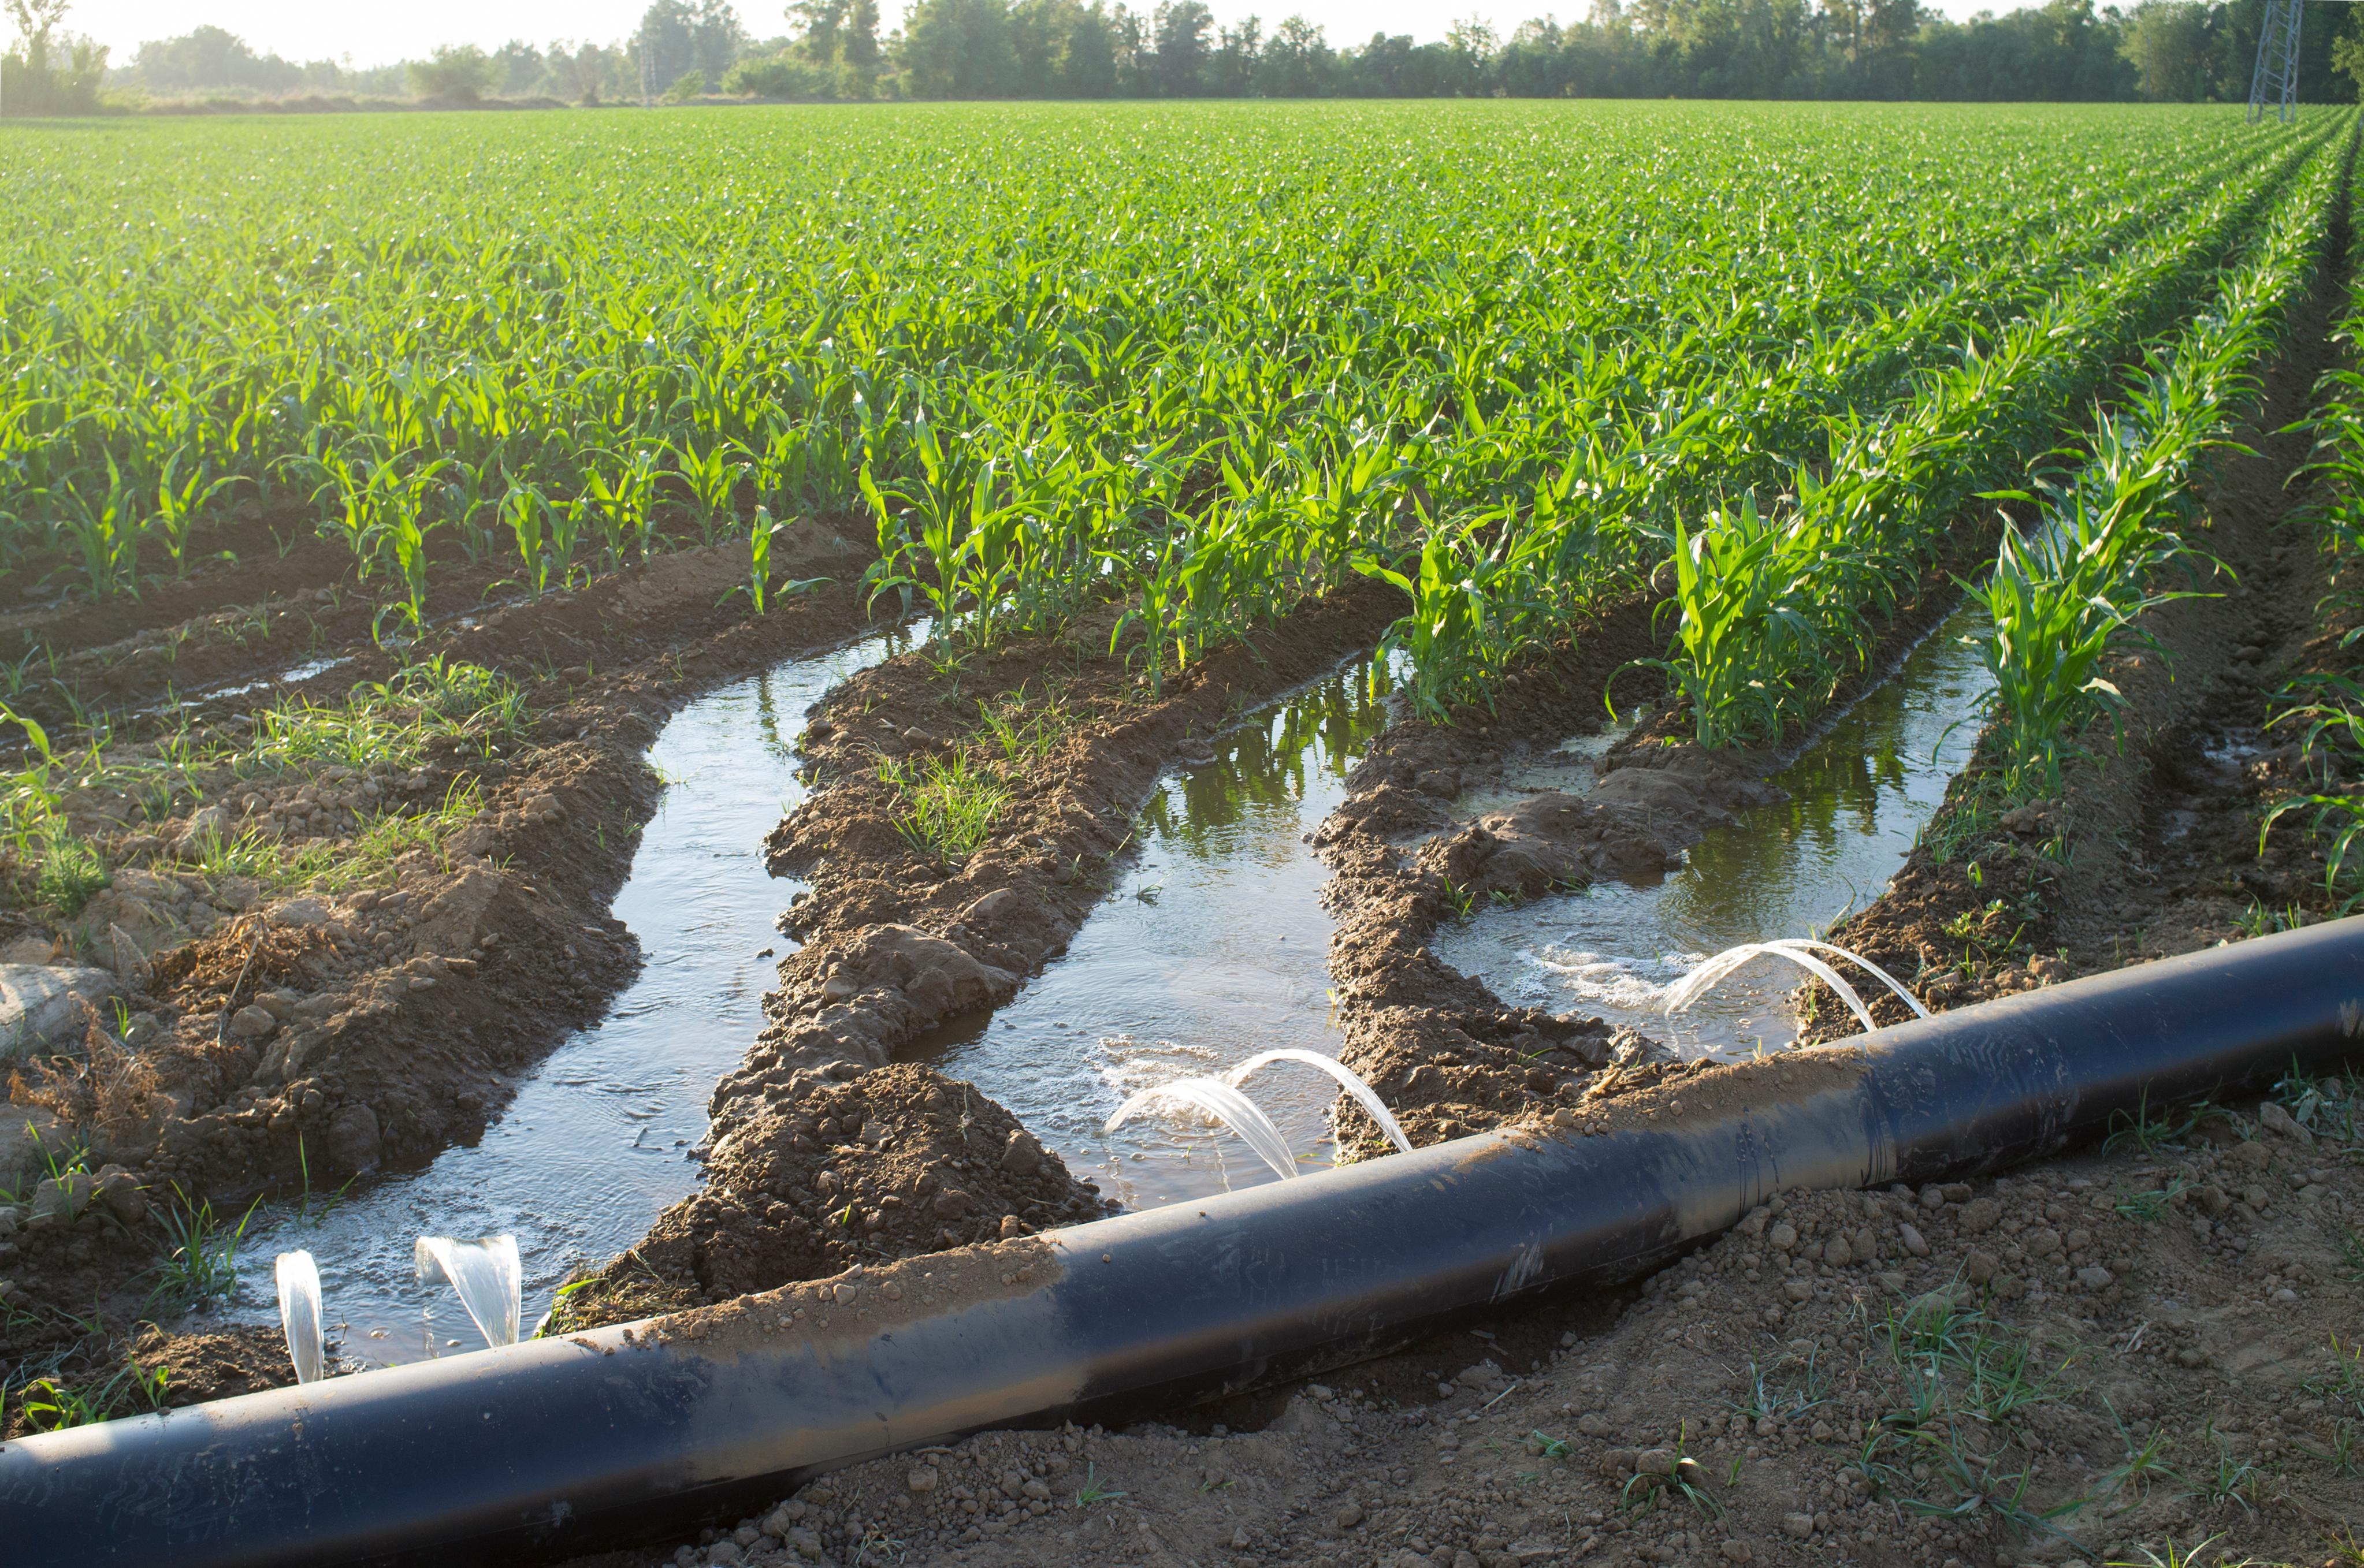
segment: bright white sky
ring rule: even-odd
[[[259,53],[275,52],[295,61],[328,58],[366,66],[424,55],[434,44],[474,42],[489,49],[515,37],[543,45],[561,38],[611,41],[632,32],[648,0],[406,0],[400,5],[241,0],[77,0],[64,25],[111,47],[116,62],[124,63],[141,41],[178,35],[207,22],[242,37]],[[1269,26],[1298,12],[1324,28],[1333,45],[1366,39],[1372,32],[1408,33],[1423,41],[1441,38],[1451,20],[1474,13],[1486,17],[1503,33],[1539,10],[1576,18],[1587,9],[1586,0],[1546,0],[1532,5],[1459,0],[1210,0],[1210,7],[1223,23],[1253,11]],[[761,38],[788,31],[779,0],[736,0],[749,33]],[[1980,9],[2016,10],[2016,0],[1938,0],[1938,8],[1960,17]],[[897,0],[880,7],[889,18],[901,13]],[[1137,9],[1150,10],[1154,0],[1141,0]]]

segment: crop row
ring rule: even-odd
[[[1665,667],[1688,701],[1700,739],[1706,744],[1769,738],[1821,707],[1839,680],[1861,666],[1877,643],[1880,621],[1954,541],[1953,526],[1979,494],[2013,490],[2083,406],[2108,386],[2113,369],[2215,286],[2215,263],[2226,246],[2250,239],[2270,250],[2294,226],[2321,228],[2329,211],[2343,142],[2325,139],[2305,151],[2296,177],[2285,184],[2258,240],[2249,217],[2256,187],[2228,187],[2148,244],[2129,251],[2083,289],[2064,293],[2011,325],[1992,344],[1929,377],[1922,395],[1882,420],[1834,422],[1828,462],[1801,477],[1796,495],[1778,511],[1761,511],[1751,498],[1675,528],[1677,636]]]
[[[1964,352],[1989,360],[2051,300],[2084,300],[2191,199],[2236,215],[2347,123],[2332,113],[2253,135],[2229,113],[1671,107],[1609,116],[1587,106],[970,109],[872,117],[762,114],[632,127],[190,125],[13,133],[0,245],[0,562],[59,563],[93,594],[137,592],[144,572],[185,569],[235,503],[309,517],[415,615],[440,561],[511,557],[528,591],[552,590],[684,541],[747,539],[757,572],[774,517],[866,518],[881,536],[880,586],[937,596],[952,634],[988,639],[1055,623],[1095,595],[1124,599],[1126,637],[1155,674],[1359,570],[1399,573],[1419,600],[1399,634],[1433,703],[1477,690],[1524,637],[1655,562],[1684,517],[1826,463],[1829,423],[1870,444]]]
[[[2314,439],[2310,468],[2320,478],[2310,520],[2328,566],[2330,589],[2317,610],[2330,637],[2321,662],[2297,674],[2273,699],[2269,732],[2298,746],[2297,786],[2272,805],[2260,826],[2260,853],[2277,828],[2314,840],[2325,863],[2325,883],[2341,915],[2352,912],[2359,900],[2358,846],[2364,843],[2364,662],[2356,651],[2364,639],[2364,368],[2356,358],[2364,339],[2364,295],[2351,272],[2349,305],[2334,335],[2347,349],[2347,361],[2321,378],[2310,420]]]
[[[1989,617],[1980,651],[1995,681],[1990,705],[2007,792],[2019,796],[2059,788],[2062,761],[2082,750],[2082,738],[2102,714],[2115,719],[2124,699],[2104,673],[2106,658],[2131,641],[2156,645],[2143,619],[2161,605],[2202,592],[2208,562],[2178,530],[2194,506],[2190,482],[2204,456],[2230,444],[2233,425],[2255,406],[2264,363],[2283,335],[2291,310],[2314,280],[2340,172],[2336,162],[2317,159],[2245,263],[2225,275],[2213,304],[2126,377],[2114,408],[2102,415],[2090,437],[2088,460],[2064,481],[2044,486],[2039,513],[2028,530],[2007,529],[1994,570],[1975,591]]]

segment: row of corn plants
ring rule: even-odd
[[[2359,345],[2364,345],[2364,295],[2351,272],[2349,307],[2334,332],[2347,361],[2320,379],[2309,420],[2314,442],[2309,469],[2318,479],[2306,514],[2328,568],[2329,590],[2316,610],[2320,622],[2336,635],[2321,667],[2298,673],[2272,699],[2269,732],[2297,745],[2297,788],[2272,804],[2260,825],[2259,852],[2276,831],[2303,834],[2313,841],[2324,860],[2325,886],[2339,914],[2350,913],[2364,897],[2358,886],[2358,844],[2364,844],[2364,660],[2355,651],[2364,640],[2364,368],[2358,361]]]
[[[2256,241],[2255,188],[2227,188],[2149,244],[2129,251],[2083,290],[2062,294],[2009,326],[1990,345],[1925,378],[1921,396],[1878,419],[1833,419],[1826,461],[1799,473],[1794,492],[1771,507],[1747,496],[1672,528],[1674,641],[1663,666],[1686,702],[1700,740],[1710,745],[1769,740],[1822,707],[1840,681],[1862,667],[1877,645],[1884,615],[1904,598],[1952,541],[1954,527],[1978,495],[2010,488],[2061,436],[2066,413],[2099,395],[2117,366],[2210,290],[2226,246]],[[2343,138],[2310,145],[2269,206],[2263,234],[2321,227],[2330,206]]]
[[[2028,528],[2007,528],[1993,573],[1972,590],[1988,617],[1979,650],[1995,683],[1988,707],[2008,792],[2020,795],[2059,788],[2063,762],[2086,751],[2086,738],[2104,716],[2122,738],[2123,696],[2103,671],[2112,655],[2135,644],[2158,648],[2143,617],[2161,606],[2204,591],[2213,563],[2180,532],[2193,506],[2191,480],[2208,454],[2229,445],[2235,423],[2256,407],[2261,367],[2281,341],[2290,311],[2313,283],[2327,232],[2338,167],[2320,162],[2277,216],[2250,257],[2225,276],[2213,304],[2126,377],[2113,407],[2099,413],[2083,463],[2066,479],[2018,498],[2041,503]]]
[[[101,141],[13,131],[0,245],[0,562],[40,562],[93,595],[136,592],[148,573],[185,571],[226,507],[249,503],[305,512],[413,619],[443,559],[509,560],[527,592],[551,591],[677,544],[744,539],[761,598],[774,518],[815,517],[877,532],[880,589],[933,600],[948,634],[993,640],[1121,599],[1118,634],[1153,677],[1362,570],[1396,575],[1416,601],[1399,634],[1428,702],[1478,691],[1526,637],[1656,562],[1677,519],[1816,461],[1830,420],[1877,428],[1963,350],[1979,355],[2049,297],[2070,297],[2208,192],[2252,198],[2345,121],[2329,112],[2256,135],[2218,111],[2092,112],[1464,105],[1121,110],[987,106],[852,124],[809,116],[585,128],[519,120],[471,132],[233,123],[109,127]]]

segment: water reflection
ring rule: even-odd
[[[1132,1122],[1104,1141],[1099,1124],[1134,1090],[1186,1074],[1216,1073],[1261,1051],[1293,1045],[1335,1053],[1325,968],[1331,921],[1319,904],[1326,874],[1302,840],[1344,799],[1344,777],[1388,720],[1385,666],[1375,693],[1369,663],[1354,664],[1217,738],[1209,759],[1169,774],[1136,818],[1137,856],[1062,957],[997,1014],[959,1019],[931,1033],[904,1054],[977,1084],[1111,1194],[1135,1207],[1275,1178],[1227,1135],[1197,1132],[1166,1117]],[[1304,1165],[1327,1163],[1325,1117],[1335,1085],[1311,1068],[1272,1068],[1255,1079],[1253,1096],[1287,1134]]]
[[[908,645],[883,636],[730,684],[686,707],[664,726],[649,758],[667,784],[612,909],[640,940],[644,965],[600,1023],[574,1034],[520,1084],[506,1113],[474,1146],[449,1148],[425,1169],[390,1175],[305,1214],[260,1214],[242,1251],[241,1290],[231,1310],[245,1321],[277,1321],[270,1273],[252,1260],[298,1247],[315,1255],[330,1323],[343,1322],[342,1353],[367,1362],[398,1362],[482,1346],[483,1337],[440,1284],[419,1282],[411,1250],[418,1235],[515,1236],[519,1250],[526,1322],[540,1318],[563,1273],[577,1262],[600,1262],[638,1242],[663,1207],[697,1190],[701,1172],[686,1155],[708,1130],[707,1101],[719,1074],[736,1066],[763,1023],[761,1006],[778,954],[793,949],[774,923],[800,884],[767,874],[762,845],[781,813],[804,796],[789,737],[831,685]]]
[[[1741,1052],[1786,1044],[1797,1032],[1785,1000],[1800,978],[1794,967],[1768,959],[1729,979],[1677,1020],[1656,1011],[1666,988],[1705,955],[1742,942],[1814,934],[1883,891],[1976,742],[1975,713],[1990,683],[1974,651],[1962,641],[1976,625],[1966,610],[1952,617],[1908,656],[1896,677],[1860,700],[1775,779],[1790,798],[1749,811],[1692,849],[1684,866],[1654,887],[1611,884],[1514,909],[1489,909],[1440,935],[1433,946],[1444,961],[1485,978],[1507,1001],[1590,1012],[1635,1025],[1689,1051]]]

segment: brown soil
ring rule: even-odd
[[[92,1205],[72,1223],[0,1234],[0,1296],[8,1306],[4,1352],[21,1372],[85,1340],[82,1318],[126,1326],[145,1312],[170,1210],[202,1202],[230,1222],[252,1196],[425,1162],[451,1143],[475,1136],[505,1105],[521,1070],[599,1013],[637,962],[630,935],[607,913],[660,788],[642,755],[668,710],[718,682],[852,635],[868,623],[855,588],[862,558],[817,535],[794,551],[799,574],[834,573],[842,583],[752,617],[743,600],[716,605],[744,571],[742,547],[679,552],[588,586],[445,628],[415,652],[501,671],[524,691],[521,723],[492,747],[429,744],[416,764],[208,773],[158,817],[151,803],[88,788],[67,798],[69,824],[105,859],[112,883],[66,917],[0,852],[0,951],[8,962],[75,962],[117,972],[130,1029],[95,1016],[81,1051],[16,1066],[10,1118],[61,1116],[45,1140],[128,1171],[148,1195],[142,1218]],[[216,811],[225,839],[251,833],[291,851],[348,851],[377,814],[430,811],[472,787],[477,806],[346,887],[266,886],[247,876],[206,873],[181,841],[198,811]],[[201,734],[238,744],[275,692],[205,722]],[[366,647],[316,701],[332,702],[392,663]],[[139,756],[149,730],[117,730],[109,755]]]
[[[2353,1125],[2336,1115],[2298,1134],[2222,1112],[2180,1132],[1985,1181],[1875,1193],[1788,1193],[1637,1289],[1532,1306],[1325,1379],[1193,1409],[1122,1431],[1000,1432],[842,1470],[690,1546],[602,1559],[625,1564],[896,1562],[997,1568],[1076,1562],[1478,1568],[1553,1562],[1859,1563],[1868,1568],[2136,1561],[2213,1539],[2216,1562],[2346,1562],[2347,1528],[2364,1508],[2364,1480],[2347,1456],[2364,1426],[2364,1367],[2346,1330],[2360,1303],[2353,1227],[2364,1200]]]
[[[1155,692],[1120,658],[1107,657],[1109,611],[1095,612],[1060,637],[1019,643],[949,669],[913,654],[850,677],[817,710],[799,744],[820,787],[770,840],[774,868],[805,878],[812,891],[783,921],[804,946],[779,966],[780,986],[764,1002],[769,1023],[741,1066],[714,1089],[707,1190],[662,1216],[639,1254],[663,1253],[655,1272],[674,1282],[804,1278],[835,1256],[803,1237],[775,1233],[785,1195],[811,1185],[798,1136],[854,1084],[876,1114],[934,1126],[945,1114],[984,1116],[990,1102],[934,1073],[898,1068],[872,1083],[895,1050],[947,1018],[999,1003],[1065,945],[1099,899],[1131,835],[1131,819],[1166,765],[1190,744],[1369,647],[1399,609],[1393,592],[1361,584],[1299,609],[1277,627],[1207,658]],[[870,1213],[899,1193],[909,1218],[883,1227],[875,1244],[896,1256],[974,1239],[979,1229],[1071,1215],[1098,1190],[1051,1161],[1041,1184],[1002,1196],[971,1186],[975,1216],[950,1229],[920,1219],[909,1189],[919,1172],[886,1166],[858,1189]],[[959,761],[1010,791],[983,842],[959,858],[915,843],[903,829],[909,807],[880,774],[882,762],[920,765]],[[570,1297],[569,1324],[624,1321],[653,1299],[623,1286],[648,1274],[627,1253],[602,1272],[603,1285]],[[1013,757],[980,723],[980,704],[1040,738],[1040,746]],[[938,1129],[915,1136],[924,1147],[961,1148]],[[911,1095],[938,1097],[950,1112],[910,1104]]]
[[[1657,679],[1625,666],[1661,651],[1647,599],[1614,604],[1513,677],[1492,714],[1456,713],[1449,725],[1409,718],[1389,728],[1349,781],[1349,794],[1314,839],[1335,874],[1324,899],[1338,917],[1330,956],[1344,1062],[1376,1086],[1416,1144],[1546,1115],[1556,1105],[1597,1099],[1654,1081],[1667,1052],[1631,1030],[1612,1030],[1597,1018],[1506,1006],[1483,984],[1439,962],[1425,944],[1440,924],[1493,897],[1523,900],[1606,879],[1635,880],[1663,874],[1687,849],[1749,807],[1782,798],[1768,780],[1812,737],[1807,725],[1767,749],[1709,751],[1687,738],[1680,714],[1657,713],[1639,724],[1605,756],[1599,782],[1582,797],[1552,790],[1529,795],[1515,806],[1455,823],[1452,804],[1480,781],[1605,724],[1607,688],[1625,711],[1657,695]],[[1954,576],[1991,542],[1982,530],[1924,578],[1917,596],[1899,606],[1868,667],[1834,695],[1841,705],[1879,680],[1955,604]],[[1377,1125],[1344,1095],[1335,1108],[1342,1152],[1372,1158],[1388,1148]]]
[[[568,1293],[548,1329],[552,1333],[721,1302],[797,1282],[834,1276],[852,1267],[1030,1234],[1039,1228],[1098,1218],[1105,1207],[1005,1110],[972,1088],[920,1067],[898,1063],[842,1081],[819,1078],[775,1100],[765,1100],[713,1148],[707,1167],[708,1191],[667,1210],[641,1244]]]

